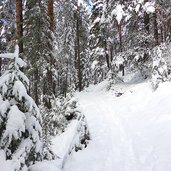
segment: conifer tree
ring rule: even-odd
[[[12,62],[8,69],[0,78],[0,102],[1,100],[0,107],[0,147],[3,151],[5,155],[7,160],[11,160],[14,164],[14,170],[18,171],[28,167],[35,162],[42,159],[42,129],[41,125],[42,119],[38,108],[33,99],[28,95],[29,81],[27,77],[21,72],[19,68],[25,66],[25,64],[20,57],[18,59],[19,52],[19,48],[20,47],[16,46],[14,55],[15,59],[15,62]]]
[[[43,102],[46,107],[50,109],[51,107],[51,101],[54,95],[55,91],[54,83],[55,81],[55,71],[56,61],[53,50],[53,38],[52,33],[50,29],[50,20],[47,12],[48,8],[47,4],[45,1],[41,1],[37,0],[35,1],[27,0],[26,6],[27,8],[25,14],[25,26],[26,30],[25,41],[26,48],[25,51],[29,65],[28,75],[32,81],[33,79],[33,83],[30,88],[36,102],[36,104],[40,104],[40,95],[43,94]]]

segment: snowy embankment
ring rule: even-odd
[[[149,82],[130,85],[116,85],[113,91],[106,92],[107,82],[104,82],[96,86],[92,86],[85,91],[77,94],[81,110],[86,116],[91,136],[91,140],[87,148],[72,154],[68,158],[63,169],[65,171],[144,171],[171,171],[171,166],[170,162],[171,160],[171,106],[170,102],[171,98],[171,83],[162,83],[154,93]],[[119,93],[118,92],[124,93],[118,97],[114,95]],[[58,153],[56,143],[54,146],[55,152]],[[61,144],[58,148],[60,149],[64,144]],[[63,137],[65,143],[67,137]],[[51,169],[51,171],[55,171],[55,169]]]

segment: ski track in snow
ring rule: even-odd
[[[162,110],[160,105],[165,96],[162,98],[153,102],[154,99],[158,97],[157,94],[152,92],[147,83],[142,83],[131,91],[131,89],[121,96],[120,97],[116,97],[102,90],[97,90],[90,87],[87,92],[78,93],[77,97],[79,101],[81,111],[85,114],[88,124],[91,136],[91,140],[87,148],[71,155],[66,163],[64,170],[67,171],[171,171],[171,125],[171,114],[168,112],[171,111],[171,107],[167,104]],[[169,100],[171,96],[167,96]]]

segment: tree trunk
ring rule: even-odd
[[[122,37],[121,24],[118,24],[118,28],[119,38],[119,51],[122,52]]]
[[[2,74],[2,58],[0,58],[0,77]],[[0,45],[0,50],[1,48],[1,43]],[[1,54],[1,50],[0,52]]]
[[[149,35],[150,32],[150,26],[149,28],[150,19],[149,14],[146,12],[144,12],[144,25],[145,29]],[[148,2],[148,0],[144,0],[144,3]]]
[[[154,33],[155,45],[158,45],[159,44],[158,37],[158,31],[157,18],[156,12],[154,13],[153,14],[153,23]]]
[[[80,35],[79,30],[80,32],[79,24],[80,26],[79,12],[78,12],[76,27],[76,34],[77,48],[77,61],[78,75],[78,87],[79,91],[82,91],[82,79],[81,68],[81,64],[80,49]]]
[[[150,32],[149,23],[150,22],[149,13],[148,15],[145,11],[144,14],[144,21],[145,29],[149,35]]]
[[[0,77],[2,74],[2,59],[0,57]]]
[[[34,75],[35,73],[35,77],[34,80],[35,78],[34,83],[34,96],[35,98],[34,99],[36,104],[39,105],[39,102],[38,89],[39,75],[37,66],[36,66],[35,71]]]
[[[23,18],[22,9],[23,11],[22,6],[22,0],[16,0],[16,39],[18,40],[19,50],[20,53],[23,53],[23,42],[22,37],[23,39]]]
[[[110,69],[109,54],[108,56],[107,49],[107,44],[106,39],[104,43],[106,44],[104,44],[105,48],[105,53],[106,61],[108,69]]]
[[[171,40],[171,16],[169,17],[168,18],[166,22],[165,29],[165,39],[166,39],[168,35],[170,40]]]
[[[52,80],[52,71],[48,68],[46,68],[46,77],[44,78],[43,93],[44,97],[43,98],[44,106],[48,108],[46,109],[51,109],[52,107],[51,100],[53,97],[52,90],[53,92],[52,87],[52,83],[53,85]]]
[[[114,49],[112,44],[110,47],[110,64],[113,60],[113,49]]]
[[[53,33],[54,31],[54,12],[53,8],[54,0],[48,0],[48,15],[50,19],[50,29]]]
[[[46,76],[46,86],[47,90],[46,88],[44,95],[45,93],[45,100],[44,98],[45,106],[49,109],[53,108],[52,107],[51,100],[55,94],[56,84],[53,79],[53,75],[52,68],[55,62],[51,53],[49,60],[48,59],[49,67],[46,68],[47,71]],[[49,23],[49,27],[51,32],[54,32],[54,13],[53,8],[54,0],[48,0],[48,9]],[[52,46],[50,50],[52,50],[53,52],[53,50]]]
[[[164,38],[163,33],[163,27],[161,25],[160,30],[160,36],[161,34],[160,39],[162,43]]]

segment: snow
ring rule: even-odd
[[[0,98],[0,112],[2,117],[5,117],[7,109],[10,107],[10,104],[8,100],[4,101],[3,102],[1,95]]]
[[[91,66],[92,69],[96,69],[95,68],[98,63],[98,61],[96,60],[94,60]]]
[[[114,92],[107,93],[104,88],[107,87],[107,81],[97,86],[92,86],[86,91],[77,95],[78,96],[81,108],[87,119],[92,139],[92,140],[86,149],[73,154],[67,163],[64,170],[67,171],[88,171],[86,170],[95,171],[111,171],[115,170],[120,171],[170,171],[171,167],[170,163],[171,157],[171,108],[170,104],[171,92],[171,83],[166,83],[160,84],[159,88],[154,92],[152,91],[150,82],[148,82],[135,85],[121,85],[114,88],[114,89],[119,91],[119,89],[126,93],[119,97],[114,97]]]
[[[155,11],[155,3],[153,2],[146,2],[144,5],[144,9],[148,14],[156,12]]]
[[[139,9],[140,11],[141,4],[138,3],[135,8],[136,13],[138,13]]]
[[[3,58],[14,59],[14,53],[6,53],[8,54],[3,53],[5,54],[0,54],[0,57]]]
[[[171,159],[171,107],[170,103],[171,95],[171,82],[160,83],[157,90],[153,91],[150,81],[142,82],[137,79],[132,79],[127,76],[123,80],[128,83],[122,83],[114,85],[110,91],[107,91],[109,82],[107,80],[97,85],[92,85],[87,89],[80,93],[77,93],[76,98],[78,98],[81,112],[86,116],[90,132],[91,140],[87,147],[83,150],[73,153],[69,156],[67,156],[67,160],[65,161],[63,171],[114,171],[112,170],[121,171],[170,171],[171,167],[170,163]],[[73,122],[66,131],[59,137],[54,138],[52,142],[53,144],[53,151],[61,158],[53,161],[46,161],[33,166],[32,167],[31,171],[45,171],[43,170],[55,171],[59,169],[69,146],[72,141],[76,124]],[[123,93],[119,98],[114,95],[119,92]],[[131,82],[131,80],[137,80],[136,84]]]
[[[13,136],[16,140],[19,136],[20,138],[23,131],[24,133],[25,129],[25,125],[24,123],[26,118],[25,117],[24,113],[21,112],[16,105],[15,105],[11,107],[9,112],[8,115],[8,119],[6,127],[6,130],[3,136],[6,136],[1,139],[3,140],[3,138],[6,138],[7,135],[9,138],[9,142],[10,144]],[[15,116],[14,114],[15,112]]]
[[[29,169],[29,171],[60,171],[60,170],[57,165],[56,162],[57,161],[42,161],[44,162],[40,162],[35,165],[31,166]]]
[[[78,0],[77,4],[79,5],[77,6],[82,6],[84,4],[83,0]]]
[[[13,95],[17,96],[15,95],[17,95],[19,101],[23,101],[22,100],[23,97],[27,97],[28,96],[27,93],[26,89],[22,82],[20,81],[15,81],[13,89]]]
[[[4,160],[1,161],[3,166],[2,170],[7,171],[21,170],[21,166],[23,171],[28,171],[26,164],[28,165],[30,161],[31,153],[33,153],[33,158],[38,156],[35,155],[41,154],[42,150],[42,142],[41,137],[42,133],[41,122],[41,116],[38,108],[33,100],[27,93],[28,83],[28,79],[19,69],[20,62],[23,63],[21,59],[18,62],[19,50],[17,44],[13,56],[15,59],[15,65],[13,61],[8,70],[1,76],[0,83],[0,94],[1,92],[0,101],[0,118],[1,126],[1,134],[0,147],[2,150],[0,154]],[[9,160],[5,159],[6,155]],[[6,54],[7,57],[10,54]]]
[[[25,67],[26,65],[26,63],[20,58],[19,57],[19,46],[17,45],[16,44],[14,53],[8,53],[0,54],[0,58],[6,58],[11,59],[15,59],[15,63],[17,64],[21,67]]]
[[[119,4],[118,4],[114,10],[113,10],[111,14],[113,15],[111,16],[115,16],[118,23],[119,25],[121,22],[121,21],[123,18],[125,14],[125,12],[123,10],[123,5]]]
[[[68,152],[70,152],[72,144],[72,142],[75,136],[75,130],[77,130],[77,122],[75,119],[75,121],[71,123],[65,132],[63,133],[58,137],[58,136],[52,140],[53,147],[52,145],[53,150],[57,156],[61,159],[62,159],[60,163],[60,167],[63,167],[64,163],[65,163],[68,156]],[[62,143],[62,147],[61,145]]]
[[[3,150],[0,150],[0,163],[1,171],[14,171],[14,167],[13,169],[11,161],[6,161],[5,158],[5,154]]]
[[[75,138],[78,138],[75,136],[78,126],[78,122],[77,120],[73,120],[75,121],[71,122],[67,129],[66,129],[64,133],[63,133],[59,136],[54,137],[52,140],[52,149],[54,153],[58,158],[57,160],[49,161],[47,161],[39,162],[29,168],[30,170],[31,171],[51,171],[60,171],[60,168],[64,168],[63,167],[67,161],[68,157],[69,157],[68,153],[70,153],[72,149]]]
[[[16,44],[14,53],[8,53],[0,54],[0,57],[3,58],[7,58],[12,59],[20,57],[19,56],[19,46],[17,45]]]
[[[73,152],[69,155],[70,152],[76,137],[75,134],[78,129],[78,123],[76,120],[70,123],[67,129],[59,136],[53,138],[52,143],[52,148],[54,152],[58,157],[56,160],[39,162],[29,168],[29,171],[85,171],[166,171],[170,171],[171,167],[170,163],[171,159],[171,107],[170,103],[171,95],[171,82],[160,83],[158,88],[155,92],[152,88],[150,81],[143,82],[132,76],[134,75],[128,75],[124,77],[124,83],[114,84],[108,92],[107,89],[110,83],[107,80],[97,85],[93,85],[81,92],[76,94],[75,98],[78,99],[80,109],[82,114],[84,114],[87,120],[91,138],[87,148],[77,152]],[[14,137],[21,133],[24,129],[28,129],[32,135],[33,141],[38,141],[36,130],[40,129],[34,117],[31,117],[29,112],[24,116],[22,112],[18,112],[17,105],[13,105],[9,113],[7,126],[9,131],[14,126],[14,130],[10,132],[16,133]],[[5,155],[1,149],[0,154],[0,163],[2,171],[12,171],[20,166],[20,163],[18,159],[23,160],[26,152],[30,150],[32,145],[32,140],[28,139],[22,141],[19,148],[11,161],[5,159]],[[14,86],[15,94],[20,92],[19,97],[26,96],[26,100],[30,101],[31,99],[27,98],[26,90],[22,90],[22,86],[16,81]],[[9,106],[8,101],[4,101],[0,97],[0,111],[2,116],[6,114],[4,113]],[[27,128],[23,127],[25,121],[26,121]],[[39,146],[35,148],[41,149],[41,142]],[[115,95],[121,93],[119,97]],[[33,121],[35,130],[31,128],[33,127]],[[5,82],[6,78],[2,78],[5,79],[1,83]]]
[[[101,18],[97,17],[94,21],[93,23],[94,25],[99,22],[100,22]]]
[[[19,58],[19,46],[17,44],[15,47],[14,56],[15,58]]]

